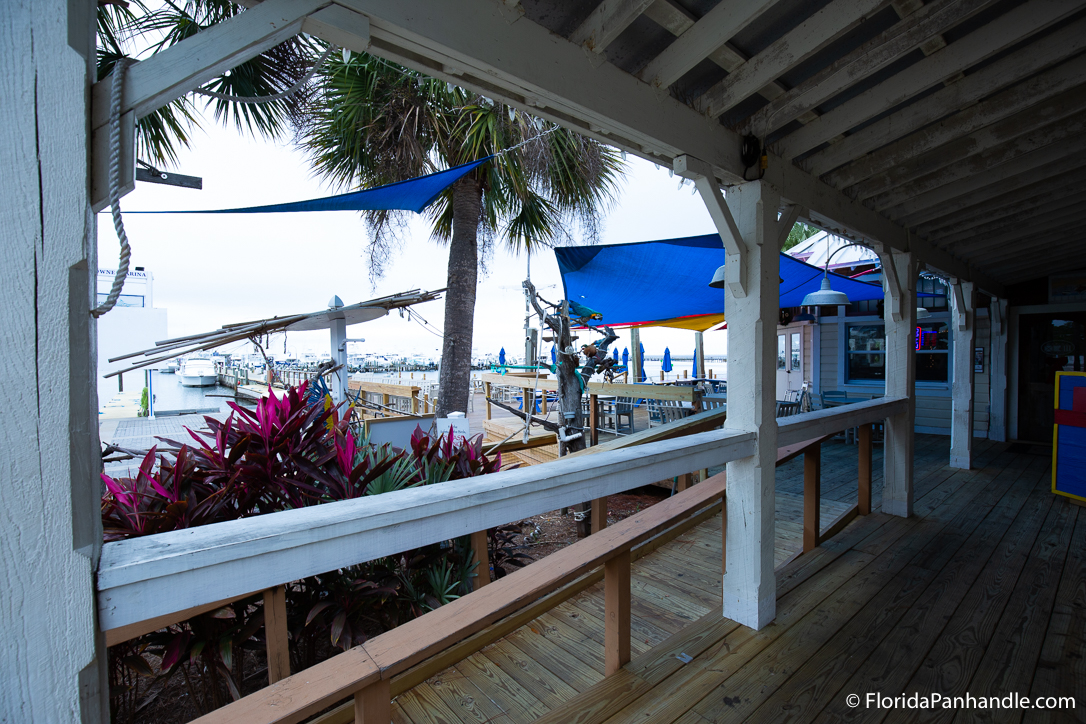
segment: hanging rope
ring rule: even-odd
[[[264,104],[282,100],[291,96],[305,86],[330,55],[338,47],[334,45],[329,45],[325,52],[321,55],[305,75],[300,78],[287,90],[272,95],[247,97],[225,94],[200,88],[196,89],[193,93],[216,99],[245,104]]]
[[[122,91],[125,72],[130,59],[122,57],[114,65],[110,97],[110,120],[109,141],[110,151],[108,175],[108,198],[115,230],[120,244],[119,263],[110,292],[103,304],[92,310],[91,314],[97,318],[109,312],[115,305],[121,293],[128,271],[131,254],[131,248],[124,227],[119,205],[120,189],[120,124]]]

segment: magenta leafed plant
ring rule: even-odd
[[[481,436],[456,445],[449,434],[432,437],[417,427],[407,451],[360,441],[336,409],[308,403],[305,385],[260,400],[254,411],[232,404],[233,413],[224,421],[206,418],[207,432],[189,431],[191,442],[167,440],[146,454],[133,477],[103,477],[102,519],[107,542],[482,475],[501,469],[500,456],[484,456]],[[294,582],[287,591],[293,669],[299,670],[331,654],[328,645],[345,649],[470,591],[473,569],[466,539],[444,542]],[[169,676],[180,670],[202,712],[238,696],[245,676],[243,650],[261,650],[263,612],[258,598],[242,601],[111,649],[111,687],[121,688],[134,677]],[[497,539],[493,530],[490,542],[503,550],[495,559],[519,566],[524,556],[514,551],[510,536]],[[148,654],[160,657],[159,673],[154,675]],[[125,700],[110,688],[114,701]]]

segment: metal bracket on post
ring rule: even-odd
[[[744,257],[745,245],[730,209],[722,196],[712,168],[708,163],[687,155],[680,155],[675,158],[673,166],[675,173],[684,178],[693,180],[698,191],[711,216],[720,236],[727,254],[725,266],[726,282],[734,297],[741,298],[746,297],[746,265]]]

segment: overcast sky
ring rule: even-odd
[[[167,308],[170,337],[209,331],[227,323],[324,309],[334,293],[347,304],[415,288],[433,289],[445,286],[447,251],[431,240],[426,216],[412,214],[400,249],[387,264],[384,277],[371,286],[364,251],[367,231],[358,213],[351,212],[242,215],[127,215],[124,222],[133,249],[132,266],[144,266],[154,274],[155,306]],[[193,149],[182,152],[175,171],[204,178],[200,191],[140,182],[121,202],[122,210],[225,208],[301,200],[340,192],[315,177],[305,156],[287,140],[273,141],[252,137],[209,120],[194,134]],[[681,189],[668,170],[631,156],[617,206],[603,219],[602,244],[680,237],[714,232],[710,217],[690,184]],[[519,357],[523,350],[524,298],[519,286],[525,275],[525,257],[510,254],[499,248],[479,284],[473,348],[480,355],[502,348]],[[395,313],[389,317],[350,328],[349,337],[365,337],[365,345],[351,345],[351,352],[439,354],[440,339]],[[648,329],[641,333],[648,354],[661,354],[667,344],[674,354],[690,355],[694,345],[693,331]],[[544,296],[556,301],[560,279],[554,254],[549,250],[532,258],[532,278]],[[99,216],[99,269],[116,268],[117,242],[107,211]],[[288,334],[285,345],[289,353],[329,352],[328,336],[322,332]],[[443,303],[433,302],[415,307],[435,328],[443,327]],[[726,350],[725,332],[706,334],[706,354],[723,354]],[[283,353],[283,334],[273,338],[272,352]],[[618,346],[628,346],[627,331]]]

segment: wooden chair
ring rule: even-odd
[[[790,416],[797,414],[799,411],[800,404],[799,400],[791,401],[778,401],[776,407],[776,417],[778,418]]]
[[[635,432],[634,415],[635,400],[631,397],[618,397],[614,404],[614,424],[616,433],[627,432],[631,433]],[[623,426],[622,421],[623,416],[628,420],[628,426]]]
[[[827,401],[836,402],[848,402],[848,397],[847,392],[835,390],[821,391],[821,401],[823,409],[827,407]]]

